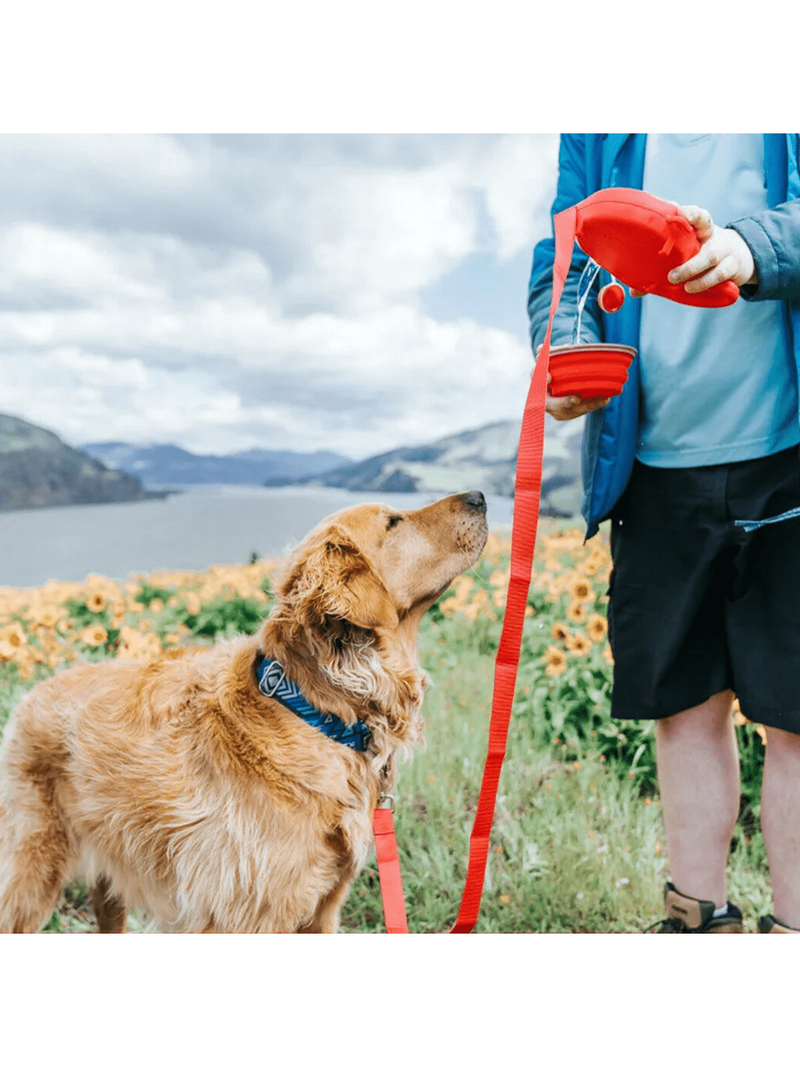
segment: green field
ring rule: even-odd
[[[651,725],[626,723],[622,729],[608,715],[612,664],[605,634],[604,606],[610,560],[601,537],[584,546],[580,534],[549,524],[540,537],[526,621],[518,686],[492,834],[483,903],[476,932],[637,932],[659,919],[667,866],[660,820]],[[427,748],[400,768],[396,799],[396,825],[410,929],[420,933],[446,931],[457,915],[466,869],[469,841],[486,751],[495,653],[500,634],[508,561],[508,543],[493,535],[480,563],[455,584],[422,622],[419,655],[433,682],[426,696]],[[79,587],[51,584],[38,591],[0,590],[0,722],[4,722],[19,696],[39,678],[75,660],[120,655],[155,657],[165,647],[255,629],[269,608],[270,562],[235,568],[214,568],[206,574],[161,573],[120,586],[95,576]],[[737,715],[743,776],[742,815],[732,845],[728,896],[743,908],[747,930],[771,907],[766,864],[758,822],[763,743],[759,731]],[[355,883],[343,914],[343,932],[381,932],[384,926],[374,859]],[[57,933],[90,930],[93,922],[83,885],[67,887],[47,929]],[[147,916],[132,916],[130,931],[148,930]]]

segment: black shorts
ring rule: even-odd
[[[744,714],[753,721],[800,734],[800,517],[745,532],[733,520],[769,518],[800,505],[800,456],[796,447],[767,457],[735,463],[687,469],[652,468],[636,462],[630,482],[613,513],[611,537],[613,564],[609,593],[609,635],[615,660],[612,716],[623,719],[660,719],[700,704],[719,691],[734,689]]]

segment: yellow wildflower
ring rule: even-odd
[[[0,640],[14,651],[21,649],[27,642],[27,637],[20,623],[14,622],[0,629]]]
[[[567,664],[565,651],[554,646],[549,646],[545,655],[547,662],[545,673],[552,677],[558,676],[565,671]]]
[[[566,642],[570,652],[576,655],[585,655],[591,647],[591,643],[587,637],[583,634],[572,634]]]
[[[161,644],[156,634],[152,633],[144,634],[132,627],[121,627],[120,636],[120,647],[117,653],[117,658],[124,659],[133,659],[152,660],[162,653]]]
[[[190,592],[186,594],[185,604],[187,613],[193,616],[200,613],[202,606],[201,601],[196,592]]]
[[[584,578],[579,578],[573,582],[570,591],[571,596],[574,601],[585,603],[593,601],[596,598],[590,582]]]
[[[508,584],[510,577],[510,568],[504,570],[500,569],[495,571],[490,575],[489,582],[490,585],[496,588],[500,588],[504,587]]]
[[[105,628],[98,624],[92,624],[81,631],[78,636],[83,643],[93,647],[98,647],[105,644],[108,640],[108,634]]]
[[[470,619],[474,620],[482,615],[489,615],[493,614],[491,608],[488,594],[485,589],[478,589],[469,604],[464,605],[461,609],[461,613]]]
[[[586,632],[593,641],[598,641],[606,636],[608,629],[607,619],[602,615],[596,613],[589,616],[586,621]]]
[[[570,631],[561,621],[555,622],[551,628],[551,636],[555,639],[559,641],[565,642],[570,635]]]
[[[30,609],[29,616],[31,621],[35,626],[50,629],[54,629],[63,616],[63,612],[58,606],[51,603],[36,604]]]
[[[104,610],[106,603],[106,598],[103,592],[99,590],[94,590],[89,593],[85,602],[87,608],[94,613],[99,613]]]

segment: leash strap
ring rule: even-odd
[[[741,528],[748,533],[761,528],[767,525],[784,521],[790,519],[800,517],[800,508],[795,508],[773,517],[761,520],[734,520],[734,525]]]
[[[561,297],[570,265],[577,224],[577,209],[573,207],[554,216],[555,250],[550,316],[544,342],[535,366],[523,414],[516,471],[509,584],[500,641],[496,658],[488,750],[470,843],[467,875],[460,908],[451,933],[470,933],[478,918],[484,883],[490,836],[514,697],[526,606],[530,584],[539,515],[549,357],[553,319]],[[376,808],[373,814],[373,826],[387,933],[408,933],[400,870],[391,808]]]
[[[386,928],[388,933],[409,933],[408,928],[400,867],[395,834],[392,809],[388,808],[375,808],[373,815],[373,829]]]
[[[470,843],[467,875],[459,912],[451,933],[470,933],[477,921],[483,889],[490,837],[515,690],[525,612],[530,584],[539,515],[550,343],[554,316],[563,291],[570,264],[577,223],[577,209],[573,207],[554,216],[555,249],[553,287],[547,332],[533,373],[522,419],[516,472],[509,584],[501,636],[495,664],[494,686],[487,756]]]

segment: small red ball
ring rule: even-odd
[[[601,309],[607,313],[615,313],[620,309],[624,302],[625,296],[623,286],[615,282],[606,285],[601,288],[598,295],[598,302]]]

